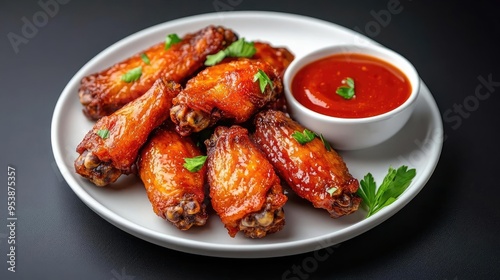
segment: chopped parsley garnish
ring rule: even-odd
[[[366,208],[368,212],[366,218],[374,214],[383,208],[391,204],[405,191],[412,181],[416,174],[416,169],[408,169],[408,167],[403,165],[396,170],[390,167],[388,173],[384,178],[382,183],[378,189],[371,173],[366,174],[363,180],[360,181],[360,186],[358,189],[357,194],[363,199],[362,206]]]
[[[332,148],[329,142],[324,139],[324,137],[321,133],[319,136],[316,132],[316,136],[318,136],[322,142],[325,147],[327,151],[331,151]]]
[[[167,35],[165,41],[165,49],[167,50],[174,44],[181,42],[182,39],[176,34],[174,33]]]
[[[141,77],[142,73],[142,66],[140,66],[130,70],[126,73],[122,75],[121,80],[128,83],[136,81]]]
[[[295,131],[292,135],[293,138],[302,145],[312,141],[315,137],[319,137],[327,151],[331,151],[333,149],[332,148],[329,142],[327,141],[326,140],[322,134],[319,134],[311,131],[305,128],[303,132]]]
[[[313,140],[316,136],[317,135],[313,132],[305,128],[303,132],[295,131],[292,135],[293,138],[302,145],[307,143]]]
[[[345,99],[352,99],[355,94],[355,86],[354,81],[352,78],[348,77],[346,79],[342,80],[342,83],[348,85],[341,86],[337,88],[336,93]]]
[[[102,139],[106,139],[109,138],[109,130],[107,129],[101,129],[99,130],[98,130],[96,134],[102,138]]]
[[[247,57],[247,58],[251,57],[255,54],[256,50],[253,42],[249,42],[244,39],[245,38],[241,38],[234,42],[225,49],[220,51],[217,53],[212,55],[208,55],[204,65],[208,66],[212,66],[220,62],[226,57]]]
[[[274,85],[273,83],[265,72],[260,69],[259,69],[257,73],[254,75],[253,82],[259,81],[259,84],[261,92],[264,93],[266,86],[269,85],[271,89],[274,89]]]
[[[212,66],[218,63],[224,59],[227,55],[223,50],[217,53],[212,55],[208,55],[206,59],[205,64],[207,66]]]
[[[200,170],[203,166],[207,158],[207,156],[200,155],[192,158],[185,158],[184,160],[185,162],[183,166],[185,168],[189,171],[192,172],[196,172]]]
[[[140,56],[143,62],[147,64],[148,65],[150,65],[150,60],[146,53],[142,53]]]

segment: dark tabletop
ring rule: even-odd
[[[498,123],[500,82],[500,27],[499,6],[485,1],[474,1],[465,5],[458,1],[400,1],[401,10],[387,18],[378,18],[378,28],[373,26],[381,12],[399,0],[365,1],[253,1],[247,0],[185,1],[122,1],[36,0],[30,1],[1,1],[0,6],[0,26],[1,158],[0,220],[8,226],[0,226],[0,279],[380,279],[500,279],[500,183],[494,179],[499,167]],[[404,208],[385,222],[363,234],[323,251],[276,258],[252,259],[232,259],[208,257],[179,252],[148,243],[117,228],[96,214],[79,199],[63,179],[55,163],[50,142],[50,124],[55,105],[63,89],[72,77],[88,60],[113,43],[144,28],[178,18],[222,10],[267,10],[306,15],[358,30],[380,43],[402,54],[412,62],[433,95],[442,114],[445,137],[441,158],[433,175],[420,193]],[[8,271],[10,232],[7,221],[9,166],[16,170],[16,273]],[[32,22],[35,17],[39,25],[35,31],[23,30],[26,21]],[[42,15],[44,3],[52,3],[51,14]],[[329,257],[319,259],[318,254]]]

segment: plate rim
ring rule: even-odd
[[[156,32],[164,28],[173,28],[177,26],[200,21],[212,20],[216,17],[237,18],[271,18],[275,20],[300,20],[306,22],[335,28],[352,36],[356,35],[371,43],[377,43],[361,34],[340,25],[320,19],[302,15],[280,12],[258,11],[233,11],[201,14],[176,19],[151,26],[134,33],[110,45],[96,55],[77,71],[64,88],[57,101],[51,123],[51,145],[56,164],[66,182],[80,199],[99,216],[124,231],[139,238],[163,247],[194,254],[218,257],[249,258],[275,257],[303,253],[334,245],[359,235],[382,223],[395,214],[413,199],[423,188],[432,175],[438,163],[443,145],[443,126],[441,116],[437,105],[429,90],[421,79],[421,96],[429,106],[440,145],[433,147],[434,153],[432,159],[425,170],[418,171],[423,175],[418,177],[419,181],[412,182],[413,187],[407,189],[391,207],[384,208],[369,219],[365,219],[339,230],[335,231],[335,238],[320,236],[301,240],[287,241],[274,244],[216,244],[197,241],[167,235],[141,226],[114,212],[97,201],[77,182],[65,164],[61,150],[60,137],[61,116],[64,111],[64,104],[71,101],[72,95],[68,93],[73,84],[78,83],[84,73],[97,61],[113,52],[113,49],[119,48],[147,34]]]

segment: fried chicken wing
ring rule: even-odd
[[[186,158],[191,158],[202,155],[199,149],[190,138],[181,136],[175,132],[173,127],[162,126],[153,133],[148,141],[141,150],[138,162],[138,173],[145,187],[149,199],[153,207],[154,212],[162,218],[167,220],[183,231],[190,228],[194,225],[201,226],[205,224],[208,217],[204,203],[205,195],[205,188],[204,190],[206,168],[204,167],[197,171],[190,171],[183,166]]]
[[[275,68],[279,75],[282,80],[284,76],[285,71],[294,59],[294,55],[285,47],[274,47],[268,43],[264,42],[255,41],[254,45],[256,52],[252,58],[255,59],[259,59],[263,60]],[[278,96],[276,100],[269,103],[265,108],[277,110],[286,111],[286,102],[284,94]]]
[[[210,195],[213,208],[220,217],[232,238],[241,230],[249,238],[262,238],[268,234],[280,231],[285,224],[283,206],[288,199],[283,193],[279,178],[272,166],[261,152],[250,139],[247,129],[234,125],[229,128],[221,126],[217,127],[211,138],[205,141],[207,148],[207,175],[210,188]]]
[[[349,214],[357,210],[361,200],[356,194],[359,184],[357,180],[351,176],[343,159],[333,150],[327,150],[323,142],[317,137],[305,144],[301,144],[291,135],[295,132],[303,132],[305,128],[285,115],[284,112],[270,110],[257,113],[254,122],[256,127],[252,138],[264,152],[282,178],[286,181],[294,192],[299,196],[311,202],[317,208],[327,209],[331,217],[336,218]]]
[[[268,43],[264,42],[255,41],[254,45],[256,52],[252,58],[255,59],[259,59],[263,60],[275,68],[281,78],[283,78],[284,73],[286,69],[291,63],[294,59],[294,55],[286,48],[282,47],[274,47]]]
[[[112,113],[129,102],[144,94],[153,84],[160,77],[167,81],[182,83],[189,77],[202,68],[207,56],[218,52],[237,39],[237,35],[230,30],[222,27],[209,26],[196,32],[185,35],[180,42],[173,44],[167,50],[164,43],[156,44],[148,49],[112,66],[104,71],[87,76],[82,79],[79,91],[80,101],[84,107],[83,112],[90,118],[95,120]],[[121,80],[123,75],[141,66],[140,76],[137,81],[129,82]]]
[[[247,121],[262,107],[275,100],[282,94],[282,82],[276,70],[267,63],[261,60],[240,58],[227,61],[207,68],[187,82],[185,89],[173,100],[173,105],[170,111],[171,119],[176,125],[177,132],[184,136],[213,125],[220,120],[229,120],[237,124]],[[254,78],[259,71],[263,71],[271,81],[272,86],[268,84],[262,93],[259,85],[259,81]]]
[[[86,135],[82,141],[77,147],[76,151],[80,154],[74,164],[77,173],[87,178],[97,186],[104,186],[117,180],[120,175],[132,173],[139,150],[146,141],[150,133],[158,126],[168,118],[168,112],[173,98],[180,90],[180,86],[174,83],[166,84],[159,78],[147,93],[108,116],[101,118]]]

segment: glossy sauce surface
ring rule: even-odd
[[[345,118],[364,118],[379,115],[390,111],[401,105],[409,98],[411,91],[411,86],[407,77],[396,67],[382,60],[368,55],[351,53],[343,53],[330,56],[313,62],[301,68],[293,78],[291,88],[293,96],[304,106],[316,112],[329,116]],[[353,79],[355,94],[353,98],[346,99],[336,93],[338,88],[346,85],[344,80],[349,77]]]

